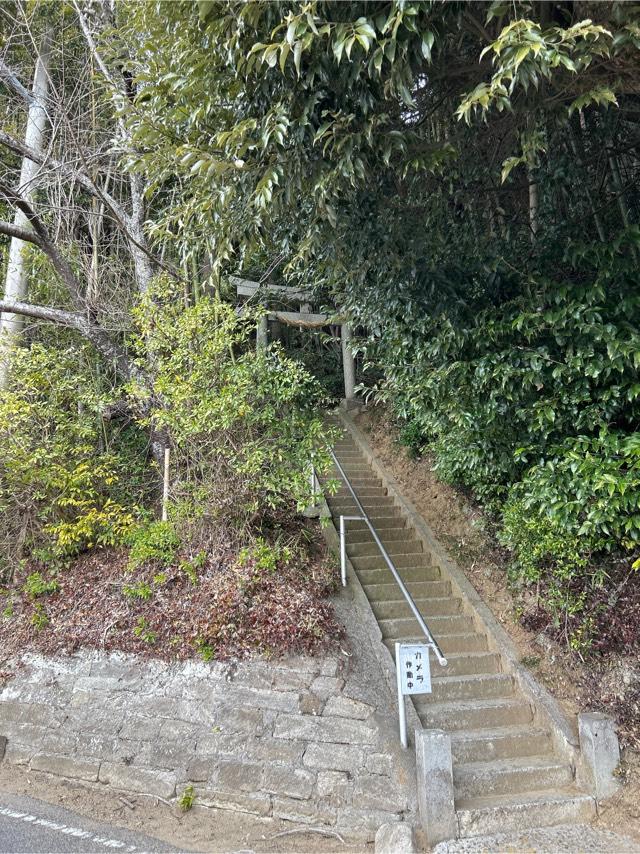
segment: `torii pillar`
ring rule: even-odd
[[[345,322],[341,324],[341,343],[343,366],[345,396],[341,404],[342,407],[348,411],[360,407],[361,403],[355,396],[355,360],[350,345],[352,338],[352,332],[350,324]]]

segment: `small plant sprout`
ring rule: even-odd
[[[133,631],[134,635],[142,640],[146,643],[151,645],[155,643],[157,638],[157,634],[151,630],[147,621],[142,615],[138,620],[136,625]]]
[[[150,599],[153,593],[152,588],[145,582],[139,582],[135,584],[125,584],[122,589],[124,595],[129,598],[146,601]]]
[[[49,624],[49,618],[45,609],[39,602],[34,607],[34,611],[31,618],[31,622],[37,632],[39,632]]]
[[[195,793],[193,785],[189,785],[184,790],[178,801],[178,805],[183,812],[187,812],[191,810],[195,802]]]

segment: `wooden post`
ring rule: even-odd
[[[345,395],[345,400],[347,407],[355,398],[355,361],[349,345],[352,339],[351,326],[347,323],[341,324],[341,338]]]
[[[257,328],[256,346],[257,352],[265,352],[268,345],[268,319],[266,314],[260,318]]]
[[[162,521],[165,522],[168,520],[168,508],[169,486],[170,449],[169,447],[166,447],[164,453],[164,468],[163,489],[162,512]]]

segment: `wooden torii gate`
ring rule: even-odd
[[[339,324],[341,331],[341,345],[345,395],[343,404],[347,409],[359,405],[355,395],[355,361],[350,346],[352,335],[351,327],[344,317],[338,314],[333,315],[311,312],[310,295],[307,290],[271,284],[262,284],[236,276],[229,276],[230,283],[236,287],[237,296],[251,297],[260,296],[261,300],[271,295],[276,295],[299,303],[299,311],[268,311],[261,319],[257,329],[256,347],[266,348],[268,341],[268,321],[273,320],[300,327],[311,329],[329,325]]]

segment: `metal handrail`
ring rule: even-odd
[[[447,660],[440,649],[405,585],[394,564],[381,541],[368,515],[357,496],[345,472],[332,449],[328,450],[339,472],[351,494],[358,508],[362,519],[367,525],[385,561],[418,623],[434,652],[441,666],[447,666]]]

